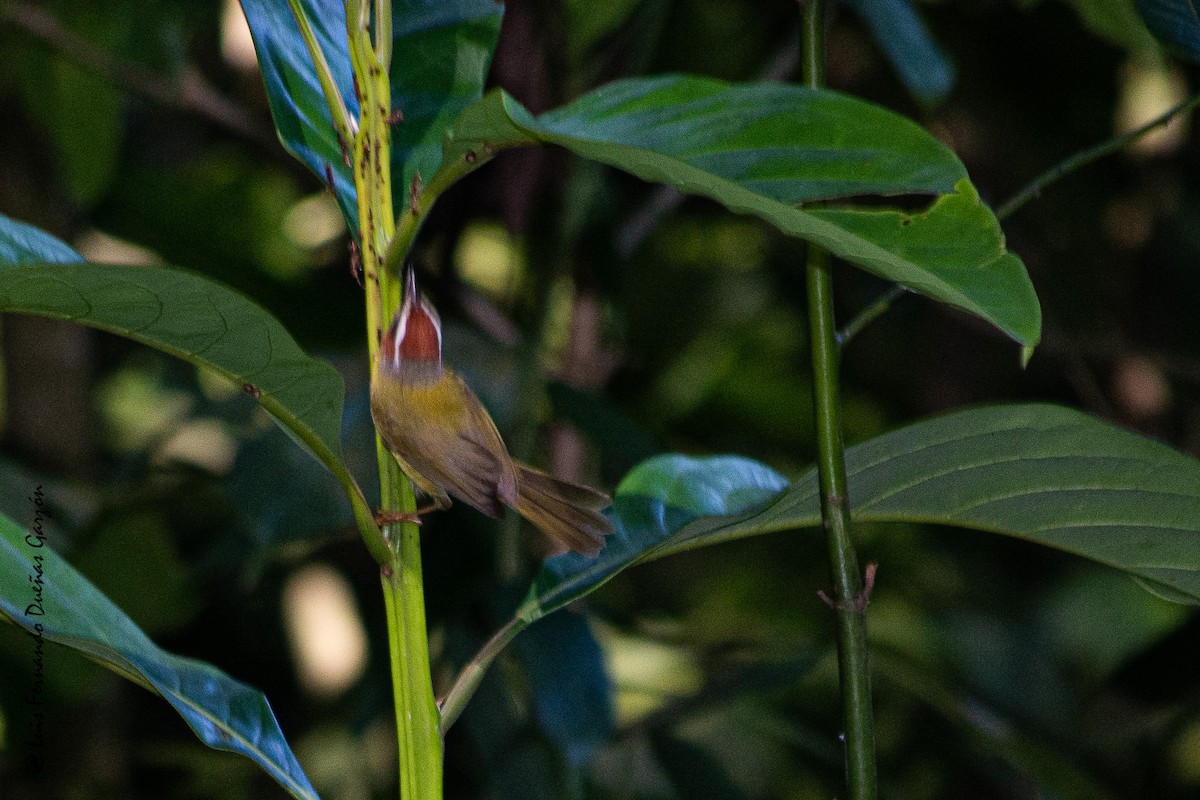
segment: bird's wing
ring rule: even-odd
[[[463,396],[467,406],[468,414],[477,424],[466,426],[460,436],[476,450],[480,466],[487,465],[483,473],[491,489],[493,497],[514,508],[518,497],[518,489],[516,469],[506,446],[491,417],[477,397],[458,375],[453,376],[462,384]]]

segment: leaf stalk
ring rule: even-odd
[[[1083,167],[1120,150],[1156,128],[1167,124],[1175,117],[1191,110],[1200,104],[1200,93],[1196,93],[1158,117],[1136,128],[1114,136],[1099,144],[1070,156],[1041,174],[996,209],[996,218],[1001,221],[1010,216],[1030,201],[1038,197],[1046,188],[1066,176]]]

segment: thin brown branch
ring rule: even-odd
[[[12,3],[0,8],[0,22],[7,23],[50,46],[58,54],[86,69],[104,77],[123,89],[149,98],[161,104],[197,114],[238,135],[265,147],[275,147],[276,138],[249,113],[223,96],[194,67],[188,66],[177,79],[168,79],[142,67],[117,57],[65,27],[60,20],[43,8],[26,3]]]

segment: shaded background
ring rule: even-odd
[[[0,504],[16,520],[30,520],[29,494],[42,485],[54,511],[53,544],[167,649],[207,660],[266,693],[316,789],[331,800],[394,796],[394,733],[377,571],[354,535],[335,483],[233,386],[119,338],[52,321],[10,315],[3,318],[4,392]],[[447,324],[447,357],[471,379],[519,456],[610,488],[641,458],[663,451],[743,453],[795,474],[812,460],[801,246],[762,224],[544,148],[505,154],[441,198],[414,256]],[[0,6],[0,212],[50,230],[96,261],[174,264],[220,278],[271,309],[308,351],[331,359],[347,377],[346,455],[362,486],[373,483],[361,297],[334,201],[277,143],[238,7],[152,0],[61,1]],[[807,530],[729,544],[640,567],[520,636],[447,739],[448,798],[826,798],[842,792],[832,617],[815,593],[829,583],[821,537]],[[882,794],[894,798],[1193,797],[1200,791],[1199,627],[1189,610],[1158,601],[1118,574],[1019,542],[955,530],[882,525],[859,529],[861,558],[881,564],[871,615]],[[1038,399],[1067,403],[1200,454],[1199,199],[1194,134],[1179,122],[1158,137],[1060,182],[1005,223],[1009,247],[1025,260],[1042,301],[1047,333],[1028,370],[1019,370],[1017,348],[976,321],[920,298],[904,297],[851,344],[844,358],[847,441],[964,404]],[[1182,100],[1195,74],[1159,54],[1125,2],[944,2],[919,6],[958,79],[942,103],[917,101],[849,6],[830,16],[829,84],[915,117],[958,151],[985,199],[997,206],[1048,166]],[[284,797],[249,761],[205,749],[161,700],[60,648],[47,650],[44,765],[30,765],[29,637],[0,626],[0,793],[5,797]],[[797,4],[756,0],[510,2],[491,79],[538,112],[619,76],[683,70],[732,79],[797,79]],[[509,612],[545,549],[535,535],[457,507],[425,524],[427,587],[436,679],[444,684]],[[881,281],[845,268],[837,273],[840,318],[846,321],[888,288]]]

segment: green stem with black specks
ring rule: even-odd
[[[441,166],[425,189],[415,183],[400,215],[395,216],[391,178],[391,91],[389,75],[392,52],[391,5],[385,0],[346,0],[345,17],[349,54],[357,86],[360,116],[357,122],[351,118],[300,2],[288,0],[315,67],[338,136],[351,160],[357,200],[359,250],[363,268],[370,368],[374,379],[383,326],[400,304],[399,266],[407,256],[421,225],[439,194],[486,159],[466,159]],[[389,525],[386,534],[379,528],[352,476],[343,468],[333,470],[350,498],[357,526],[380,569],[385,603],[398,743],[400,797],[404,800],[441,800],[443,792],[443,719],[433,695],[418,525],[403,523]],[[413,513],[416,507],[412,485],[377,434],[376,441],[383,510]],[[340,468],[340,459],[322,459]]]
[[[806,272],[813,371],[822,522],[827,538],[835,593],[830,604],[836,613],[840,687],[842,697],[847,784],[850,800],[874,800],[877,796],[875,751],[869,658],[866,623],[866,600],[856,552],[852,543],[839,392],[839,353],[833,307],[833,288],[830,259],[827,251],[808,243]],[[814,89],[824,86],[824,0],[804,0],[802,26],[802,51],[804,83]]]
[[[390,46],[380,46],[381,37],[390,37],[390,21],[376,17],[376,38],[372,39],[371,23],[372,0],[351,0],[345,5],[350,54],[359,94],[360,117],[351,152],[358,207],[360,254],[363,267],[370,366],[373,381],[378,367],[378,349],[383,327],[398,303],[388,301],[399,296],[399,280],[384,268],[384,257],[396,236],[391,179],[391,91],[387,62],[390,58]],[[421,560],[419,527],[408,522],[388,525],[389,562],[380,571],[385,602],[397,735],[400,800],[442,800],[443,750],[439,713],[433,693]],[[376,440],[382,504],[384,511],[415,512],[416,505],[412,486],[377,433]]]

